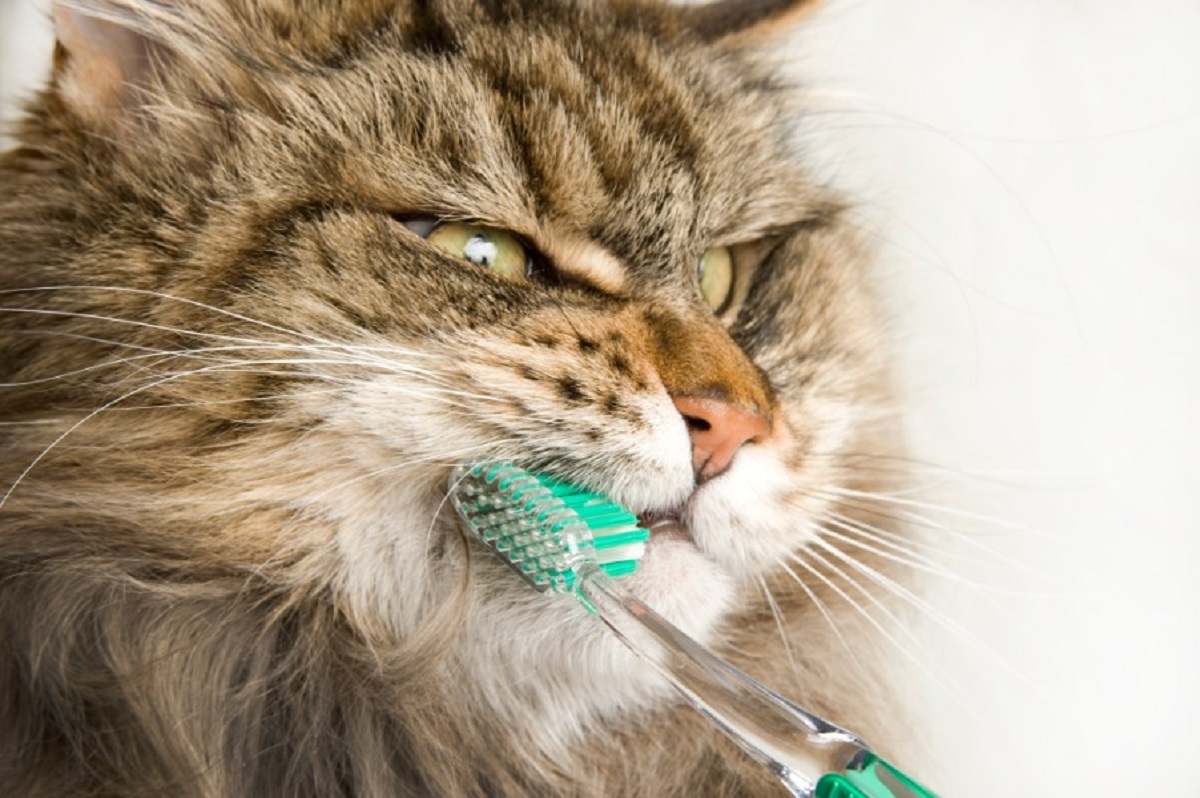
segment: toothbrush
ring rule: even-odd
[[[792,794],[800,798],[935,798],[935,794],[872,752],[862,739],[798,707],[707,650],[617,584],[615,578],[633,572],[650,533],[638,528],[636,517],[605,497],[507,464],[479,464],[456,467],[450,481],[452,502],[466,527],[539,591],[573,594],[589,612],[597,616],[630,650],[666,678],[686,700],[758,762],[769,769]]]

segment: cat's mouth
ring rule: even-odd
[[[691,532],[683,522],[678,511],[657,511],[640,514],[638,516],[639,525],[650,532],[652,539],[658,540],[671,539],[692,542]]]

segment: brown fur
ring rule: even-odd
[[[451,0],[224,0],[138,21],[158,69],[86,108],[69,47],[59,53],[54,86],[31,104],[16,146],[0,162],[0,487],[14,486],[0,510],[0,781],[8,796],[767,795],[773,782],[691,711],[667,702],[652,711],[598,713],[567,756],[535,746],[488,702],[461,641],[486,638],[477,602],[508,599],[511,577],[487,558],[468,557],[448,512],[429,519],[428,562],[415,563],[405,614],[383,610],[392,597],[355,594],[338,553],[358,493],[372,502],[400,487],[436,508],[455,454],[431,440],[390,436],[403,417],[438,411],[435,429],[593,485],[626,467],[601,441],[607,424],[641,424],[628,396],[658,390],[704,394],[773,412],[774,436],[797,474],[794,503],[887,524],[867,503],[836,505],[815,488],[831,484],[870,492],[896,476],[879,467],[894,451],[883,350],[861,250],[834,197],[807,180],[787,135],[793,100],[755,53],[658,2]],[[889,750],[899,743],[889,705],[861,701],[882,686],[870,628],[823,582],[805,591],[781,570],[767,576],[780,617],[748,581],[721,650],[768,683]],[[533,286],[453,264],[405,236],[394,215],[474,219],[514,231],[562,259],[598,246],[628,272],[564,267],[557,283]],[[741,246],[738,302],[716,319],[687,281],[698,256],[712,243]],[[417,348],[437,379],[412,376],[387,404],[355,405],[394,352]],[[316,338],[376,354],[342,359],[298,348]],[[816,596],[860,651],[849,657],[813,600]],[[248,346],[240,363],[205,347]],[[770,26],[784,4],[760,3],[761,21]],[[426,459],[410,472],[386,472],[407,458]],[[540,699],[535,682],[524,700],[535,719]],[[851,548],[855,557],[884,572],[888,564]],[[730,18],[733,2],[704,19]],[[445,403],[433,387],[467,398]],[[469,405],[489,385],[493,401]]]

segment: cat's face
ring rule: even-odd
[[[759,586],[805,543],[882,405],[872,306],[862,286],[858,253],[834,202],[806,179],[796,154],[782,88],[744,42],[706,41],[657,7],[641,16],[599,4],[460,4],[375,13],[331,33],[295,12],[255,12],[257,24],[217,30],[233,49],[213,58],[220,79],[185,78],[208,94],[139,109],[155,118],[144,138],[125,130],[110,147],[112,179],[130,203],[101,213],[107,238],[84,281],[155,293],[97,297],[110,313],[190,334],[109,325],[104,335],[151,346],[213,347],[205,358],[146,363],[151,379],[191,366],[197,373],[152,386],[132,401],[171,399],[182,439],[202,439],[220,421],[220,451],[187,464],[189,483],[178,495],[219,496],[225,518],[271,513],[289,520],[269,528],[254,524],[255,545],[239,544],[286,580],[330,593],[361,626],[382,637],[412,635],[458,587],[468,560],[467,616],[454,645],[498,706],[520,703],[511,693],[543,689],[575,719],[652,695],[655,687],[572,604],[537,595],[481,550],[465,551],[445,493],[455,462],[506,459],[602,491],[646,518],[678,517],[686,534],[657,535],[629,588],[701,640],[716,641],[721,623],[762,598]],[[684,418],[680,397],[720,402],[756,420],[728,463],[697,476],[693,449],[700,420]]]

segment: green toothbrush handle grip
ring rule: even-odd
[[[866,752],[857,766],[851,767],[840,773],[826,774],[816,783],[814,798],[937,798],[936,794],[924,787],[889,763],[872,753]]]

